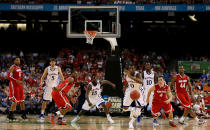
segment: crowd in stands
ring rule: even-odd
[[[27,52],[21,50],[17,53],[12,53],[12,51],[2,51],[0,54],[0,112],[6,112],[11,104],[8,97],[9,93],[8,86],[9,82],[7,79],[7,73],[9,68],[13,63],[13,59],[16,57],[20,57],[21,61],[21,68],[23,72],[24,78],[24,87],[26,108],[29,113],[34,114],[39,114],[41,108],[42,96],[44,88],[43,86],[39,86],[40,80],[45,67],[49,66],[49,60],[45,60],[50,58],[49,54],[42,52]],[[91,75],[93,74],[97,75],[100,79],[104,79],[105,73],[105,62],[108,56],[108,52],[104,49],[83,49],[79,48],[75,49],[63,48],[58,53],[56,59],[58,64],[62,69],[63,74],[66,79],[72,71],[70,70],[76,69],[79,73],[79,78],[76,80],[80,83],[89,82],[91,81]],[[153,69],[159,75],[163,75],[167,83],[170,84],[170,80],[172,75],[176,74],[176,70],[169,70],[167,69],[169,57],[166,53],[159,54],[155,52],[150,52],[142,54],[138,53],[136,49],[122,49],[121,51],[123,66],[124,67],[133,63],[141,74],[144,69],[145,61],[150,61]],[[202,95],[203,102],[210,105],[209,98],[207,92],[202,91],[206,84],[202,81],[210,81],[210,71],[206,72],[202,74],[200,79],[196,80],[192,80],[193,89],[198,90],[194,92],[197,95]],[[72,94],[74,98],[71,102],[73,106],[78,104],[76,104],[81,92],[80,85],[82,84],[77,84],[75,89],[71,89],[70,93]],[[175,98],[173,103],[178,104]]]
[[[206,3],[210,3],[210,1],[208,0],[65,0],[59,1],[61,0],[2,0],[1,3],[32,3],[30,4],[39,3],[56,3],[73,4],[94,4],[98,3],[105,4],[146,4],[159,3],[176,4],[195,4]]]

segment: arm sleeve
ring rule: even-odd
[[[13,76],[13,73],[9,72],[8,73],[7,78],[12,81],[13,81],[13,82],[17,80],[17,78],[16,80]]]

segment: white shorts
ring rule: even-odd
[[[55,87],[59,84],[55,83],[55,84],[51,84],[46,86],[44,92],[43,96],[43,100],[50,101],[52,101],[52,93],[51,95],[53,87]]]
[[[144,97],[144,102],[145,102],[144,106],[148,105],[147,104],[147,102],[146,102],[149,89],[150,88],[146,88],[145,90]],[[149,98],[149,107],[152,107],[152,103],[154,92],[151,92],[151,94]]]
[[[97,108],[101,105],[106,103],[105,102],[104,100],[101,96],[97,96],[99,97],[91,98],[89,96],[89,99],[93,106],[92,107],[90,106],[89,105],[86,99],[85,102],[82,107],[83,110],[89,110],[94,106],[98,107]]]
[[[123,107],[129,107],[133,101],[133,99],[131,99],[130,94],[133,90],[126,89],[123,101]],[[135,101],[137,107],[138,106],[144,106],[145,102],[144,104],[144,95],[143,97],[144,93],[144,89],[142,88],[141,87],[139,91],[140,95],[140,98],[139,99]]]

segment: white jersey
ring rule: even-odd
[[[128,84],[128,88],[126,90],[132,91],[133,90],[138,90],[139,91],[141,85],[142,84],[138,83],[132,79],[127,75],[126,78],[126,80]]]
[[[96,106],[98,109],[100,105],[105,104],[105,102],[101,96],[101,93],[100,82],[98,81],[96,86],[95,87],[91,81],[90,83],[88,84],[92,86],[92,89],[90,91],[88,97],[89,95],[89,99],[93,106]],[[91,105],[90,107],[88,103],[86,99],[84,105],[83,103],[82,109],[86,110],[90,110],[92,107]]]
[[[151,73],[149,74],[145,71],[144,70],[144,75],[143,84],[145,89],[150,89],[153,85],[154,87],[154,71],[151,70]]]
[[[123,106],[125,107],[129,107],[134,100],[132,98],[131,100],[130,94],[133,90],[137,90],[140,94],[140,98],[137,100],[135,100],[137,106],[144,106],[145,102],[144,104],[144,95],[143,97],[144,93],[144,90],[142,86],[142,84],[138,83],[132,79],[127,75],[126,78],[126,82],[127,80],[128,85],[127,89],[126,89],[123,101]]]
[[[47,86],[55,87],[57,86],[50,86],[53,85],[57,85],[58,83],[58,79],[59,75],[58,77],[59,73],[58,70],[58,66],[55,66],[53,71],[52,69],[51,71],[51,66],[48,66],[47,70],[48,69],[47,79],[46,84],[47,82]]]
[[[97,81],[97,85],[95,87],[91,81],[89,84],[89,86],[90,84],[92,88],[89,93],[89,98],[93,98],[91,99],[98,97],[102,96],[101,95],[101,90],[100,86],[101,86],[99,81]]]

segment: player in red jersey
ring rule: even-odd
[[[147,104],[149,103],[151,92],[154,91],[154,94],[152,102],[152,109],[151,111],[154,119],[153,121],[153,125],[155,126],[159,125],[157,121],[157,117],[160,116],[160,109],[163,108],[164,112],[168,114],[169,114],[169,125],[173,127],[176,127],[176,125],[173,121],[173,109],[171,104],[170,103],[172,99],[172,96],[170,87],[165,83],[164,78],[163,76],[159,76],[158,79],[158,84],[156,84],[152,87],[150,89],[147,96]]]
[[[67,94],[68,92],[75,83],[74,82],[74,81],[77,77],[77,71],[74,71],[71,76],[71,77],[68,78],[61,83],[57,86],[53,88],[52,95],[52,97],[56,104],[59,109],[60,113],[57,123],[60,125],[66,125],[66,123],[62,121],[62,119],[67,112],[71,110],[71,106],[69,102],[70,98]]]
[[[203,120],[199,120],[196,115],[192,110],[191,100],[192,99],[193,103],[194,101],[194,97],[192,93],[192,90],[190,80],[188,76],[184,74],[184,68],[183,66],[179,66],[179,74],[178,74],[175,76],[173,78],[171,82],[171,87],[175,87],[176,95],[176,97],[184,109],[184,112],[182,117],[180,118],[179,123],[181,124],[185,124],[184,120],[186,116],[187,116],[189,112],[190,114],[198,123],[198,124],[202,124],[206,122]],[[189,94],[188,96],[188,93],[186,89],[188,86]],[[191,99],[190,99],[189,95],[191,96]]]
[[[23,88],[22,84],[23,84],[21,68],[19,67],[20,63],[20,57],[19,59],[18,57],[14,59],[14,65],[11,66],[8,73],[8,76],[7,76],[10,81],[9,86],[9,99],[13,102],[10,109],[8,117],[9,120],[16,120],[16,119],[13,114],[16,108],[17,104],[20,104],[21,109],[22,113],[21,117],[25,120],[26,118],[27,120],[26,111],[25,113],[25,108],[24,97]]]

